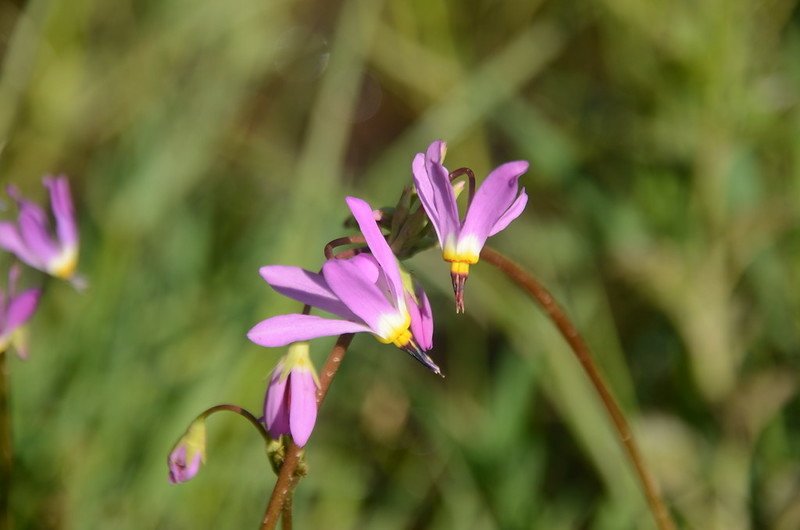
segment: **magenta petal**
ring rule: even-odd
[[[387,314],[396,314],[398,311],[375,284],[371,283],[362,275],[358,266],[347,260],[329,260],[323,266],[323,274],[329,286],[340,299],[360,318],[374,331],[378,331],[380,327],[381,317]]]
[[[38,223],[46,226],[49,222],[45,211],[35,203],[27,200],[23,198],[19,190],[16,186],[10,185],[6,188],[8,194],[17,204],[20,212],[24,212]]]
[[[433,327],[434,323],[432,311],[428,297],[420,285],[416,285],[415,290],[417,298],[420,303],[419,307],[421,319],[421,330],[419,340],[419,345],[425,350],[430,350],[433,346]]]
[[[194,454],[192,460],[188,462],[186,460],[187,447],[181,443],[169,456],[168,462],[169,472],[169,481],[174,484],[185,482],[194,477],[199,471],[202,461],[202,455],[199,451]]]
[[[440,140],[431,143],[426,152],[425,160],[427,173],[434,191],[435,206],[438,214],[443,223],[443,227],[448,233],[456,231],[459,225],[458,210],[456,199],[449,177],[449,173],[442,163],[443,153],[446,149],[446,143]]]
[[[59,249],[57,245],[53,240],[49,232],[49,224],[42,210],[36,205],[27,201],[20,200],[20,212],[18,221],[20,234],[25,245],[38,259],[41,263],[47,263],[58,255]]]
[[[29,320],[35,312],[41,295],[41,289],[30,289],[11,299],[8,306],[5,325],[5,333],[11,332]]]
[[[427,351],[433,347],[433,322],[432,313],[429,301],[422,288],[415,289],[418,305],[409,293],[406,293],[406,300],[407,306],[411,319],[410,329],[415,340],[422,350]]]
[[[352,319],[353,313],[335,296],[326,283],[322,275],[305,270],[299,267],[275,265],[262,267],[259,272],[266,282],[279,293],[293,299],[339,316],[346,319]]]
[[[445,216],[440,215],[437,208],[436,193],[427,172],[424,153],[418,153],[415,157],[412,163],[412,172],[418,196],[423,207],[436,233],[438,239],[441,246],[445,245],[446,238],[449,233],[450,224]]]
[[[273,317],[260,322],[253,327],[247,334],[248,339],[259,345],[267,347],[274,347],[285,346],[293,342],[304,341],[319,337],[332,336],[348,333],[371,331],[366,325],[349,321],[329,319],[313,315],[288,314]]]
[[[510,207],[517,197],[518,189],[518,179],[528,168],[528,163],[524,161],[516,161],[503,164],[491,172],[477,191],[465,218],[460,234],[459,239],[468,236],[474,237],[479,247],[482,247],[492,228]]]
[[[280,362],[272,372],[267,392],[265,397],[264,412],[264,422],[270,435],[274,438],[284,434],[289,434],[289,412],[287,378],[282,377],[283,366]]]
[[[294,442],[301,447],[305,445],[314,427],[317,415],[316,392],[317,388],[311,372],[301,369],[294,369],[289,376],[290,388],[290,411],[289,415],[290,431]]]
[[[424,153],[417,153],[412,162],[412,172],[416,190],[421,203],[427,214],[437,234],[440,244],[444,245],[444,236],[446,235],[443,231],[437,210],[435,206],[435,200],[434,189],[427,172]]]
[[[402,299],[403,287],[397,260],[374,219],[370,205],[366,201],[353,197],[347,197],[346,201],[364,236],[372,254],[380,265],[389,282],[394,300],[399,304]],[[341,299],[341,293],[337,292],[329,282],[329,285]],[[353,310],[351,305],[344,302]],[[354,310],[359,316],[364,317]]]
[[[75,219],[75,213],[68,180],[64,175],[57,177],[46,177],[43,184],[49,189],[52,209],[56,223],[56,230],[60,244],[68,246],[77,244],[78,237]]]
[[[43,264],[38,257],[29,251],[22,239],[15,223],[9,222],[0,222],[0,248],[12,253],[18,257],[22,261],[35,268],[41,268]]]
[[[514,202],[493,226],[488,236],[494,235],[504,229],[523,212],[528,200],[524,187],[520,194]]]
[[[360,275],[365,278],[368,282],[376,284],[381,276],[381,270],[380,266],[372,254],[363,253],[347,259],[358,267],[360,271]]]
[[[458,211],[454,192],[450,183],[448,171],[441,163],[441,154],[447,145],[439,139],[430,144],[425,155],[417,154],[412,164],[412,171],[415,183],[420,200],[433,225],[439,239],[440,245],[444,247],[448,235],[457,233],[459,225]]]

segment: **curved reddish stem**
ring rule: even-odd
[[[676,526],[662,498],[658,488],[643,459],[624,414],[608,388],[592,358],[591,352],[578,331],[547,289],[519,265],[495,250],[485,247],[479,256],[496,267],[521,288],[541,307],[557,327],[577,358],[594,387],[610,417],[628,457],[634,468],[652,513],[660,530],[675,530]]]
[[[476,179],[474,173],[470,168],[463,167],[455,170],[449,174],[449,179],[451,182],[460,176],[466,175],[468,180],[468,191],[467,210],[470,206],[474,197],[476,185]]]
[[[361,252],[359,248],[345,250],[338,253],[335,252],[335,249],[341,246],[357,244],[364,244],[366,241],[363,236],[345,236],[333,240],[326,244],[323,251],[326,259],[345,259],[353,256]]]

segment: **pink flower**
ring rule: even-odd
[[[75,273],[78,257],[79,243],[74,209],[67,178],[61,177],[45,177],[44,182],[50,193],[51,207],[55,221],[55,234],[52,232],[47,214],[40,206],[23,198],[16,187],[10,185],[6,191],[16,202],[19,208],[19,217],[17,222],[0,222],[0,247],[14,254],[24,263],[59,278],[76,281]]]
[[[525,161],[508,162],[499,166],[490,173],[475,194],[462,221],[459,217],[455,193],[451,184],[448,171],[442,164],[446,150],[446,143],[438,139],[429,146],[426,153],[418,153],[413,160],[412,169],[418,196],[437,234],[444,260],[451,263],[451,275],[456,301],[456,312],[464,312],[463,293],[464,285],[469,273],[469,266],[478,262],[481,251],[487,238],[501,231],[522,213],[528,201],[524,188],[519,191],[518,178],[528,170],[529,163]]]
[[[339,317],[334,319],[304,314],[292,314],[276,316],[260,322],[249,331],[248,338],[260,346],[275,347],[319,337],[361,332],[371,332],[380,342],[395,344],[438,375],[442,372],[426,353],[432,346],[433,319],[427,298],[422,290],[404,281],[398,262],[377,225],[370,205],[361,199],[348,196],[347,201],[372,254],[360,254],[348,259],[330,259],[323,265],[321,274],[290,266],[264,266],[260,271],[263,278],[279,293]]]
[[[37,309],[41,294],[41,290],[36,288],[30,289],[17,294],[16,287],[20,272],[19,267],[16,263],[10,267],[7,292],[0,291],[0,354],[6,351],[13,344],[20,358],[27,359],[27,343],[24,325],[33,315]]]

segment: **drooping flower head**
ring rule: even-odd
[[[174,446],[168,457],[169,481],[174,484],[185,482],[193,478],[199,471],[201,467],[205,462],[206,450],[206,431],[205,416],[201,416],[191,423],[187,430]]]
[[[0,354],[6,351],[10,346],[14,346],[20,358],[25,359],[28,353],[27,346],[27,337],[24,326],[33,315],[37,309],[41,294],[41,290],[37,288],[30,289],[17,294],[16,287],[20,273],[19,265],[13,264],[9,271],[8,285],[6,293],[0,292]]]
[[[304,447],[315,425],[317,413],[316,391],[319,387],[319,382],[309,355],[309,342],[298,342],[290,345],[288,352],[278,363],[271,374],[264,405],[264,422],[270,435],[274,438],[290,433],[293,440],[300,447]]]
[[[76,270],[79,246],[78,235],[73,204],[68,181],[65,176],[44,178],[44,184],[49,190],[52,211],[55,222],[55,234],[53,234],[47,214],[40,206],[23,198],[16,187],[8,185],[7,192],[18,205],[19,215],[17,222],[0,222],[0,247],[14,254],[22,261],[30,266],[62,279],[77,281]]]
[[[518,178],[527,171],[529,164],[525,161],[516,161],[502,164],[490,173],[474,195],[462,222],[459,216],[455,194],[448,171],[443,165],[446,148],[446,143],[438,139],[429,146],[426,153],[418,153],[413,160],[412,169],[417,193],[438,237],[444,260],[451,263],[451,275],[456,301],[456,311],[464,313],[463,295],[464,285],[469,273],[469,266],[478,262],[481,251],[487,238],[501,231],[523,212],[528,197],[523,188],[520,192]]]
[[[360,332],[370,332],[381,342],[395,344],[437,374],[442,372],[426,353],[432,346],[433,319],[427,298],[421,289],[405,285],[398,262],[377,225],[370,205],[361,199],[347,197],[347,203],[367,243],[370,253],[362,253],[347,259],[330,259],[323,265],[321,274],[290,266],[264,266],[260,271],[263,278],[279,293],[339,317],[334,319],[305,314],[292,314],[276,316],[260,322],[249,331],[248,338],[255,343],[267,347],[277,347],[318,337]]]

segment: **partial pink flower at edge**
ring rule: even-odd
[[[0,354],[6,351],[10,346],[14,347],[19,357],[23,359],[27,359],[28,351],[27,329],[25,325],[35,313],[41,296],[41,289],[35,288],[29,289],[17,294],[16,289],[20,273],[19,266],[15,264],[10,267],[7,289],[5,293],[0,290]]]
[[[69,280],[79,286],[84,282],[75,274],[79,252],[79,242],[74,208],[67,178],[63,176],[57,177],[45,177],[43,183],[49,191],[52,214],[55,221],[55,233],[52,229],[47,213],[39,205],[23,198],[18,189],[12,185],[7,187],[8,194],[18,204],[19,214],[17,222],[6,221],[0,223],[0,247],[14,254],[24,263],[58,278]]]

